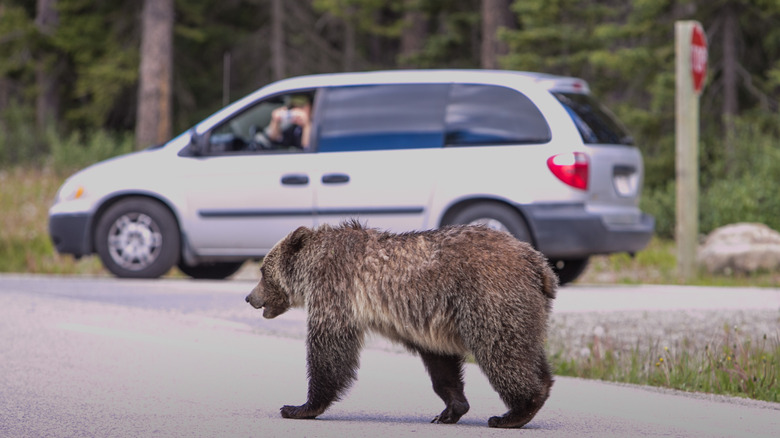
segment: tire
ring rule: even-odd
[[[482,203],[468,207],[455,215],[448,224],[481,224],[485,225],[489,228],[507,232],[511,234],[519,240],[533,244],[532,236],[529,229],[521,215],[515,210],[507,205],[495,203]]]
[[[157,278],[165,274],[177,263],[180,253],[180,232],[176,219],[168,209],[158,202],[147,198],[134,197],[122,200],[108,208],[98,219],[95,235],[95,248],[104,266],[118,278]]]
[[[559,279],[559,283],[562,285],[575,281],[585,270],[588,264],[589,258],[586,257],[581,259],[561,260],[552,260],[549,262]]]
[[[235,273],[243,266],[244,262],[224,262],[206,263],[194,266],[189,266],[179,261],[178,267],[183,273],[195,279],[206,279],[221,280],[226,278]]]

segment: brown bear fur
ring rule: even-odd
[[[321,414],[341,396],[355,378],[364,335],[370,329],[420,354],[433,382],[433,389],[445,402],[446,408],[433,422],[456,423],[470,408],[463,391],[463,358],[469,351],[509,409],[505,415],[488,419],[490,427],[520,427],[530,421],[547,399],[553,382],[544,349],[548,317],[557,286],[557,279],[543,256],[529,245],[507,234],[479,226],[455,226],[429,231],[395,234],[365,228],[353,221],[337,227],[299,228],[278,243],[262,261],[260,282],[245,299],[254,307],[263,310],[263,317],[274,318],[292,307],[306,306],[308,313],[307,351],[309,386],[307,402],[300,406],[284,406],[280,411],[284,418],[313,418]]]

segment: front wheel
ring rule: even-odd
[[[95,233],[95,248],[104,266],[117,277],[128,278],[157,278],[169,271],[178,260],[180,251],[180,235],[178,225],[173,215],[165,206],[151,199],[136,197],[122,200],[108,208],[98,221]]]
[[[193,266],[189,266],[180,261],[178,267],[183,273],[195,279],[203,279],[222,280],[237,272],[242,266],[244,262],[218,262],[201,264]]]

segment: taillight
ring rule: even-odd
[[[547,165],[554,175],[566,184],[572,187],[583,190],[588,190],[589,166],[588,157],[585,153],[579,152],[573,152],[552,156],[547,161]]]

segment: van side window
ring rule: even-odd
[[[318,143],[320,152],[429,148],[441,148],[444,140],[444,112],[449,88],[448,84],[388,84],[383,85],[336,87],[327,89],[324,97]]]
[[[455,146],[518,144],[534,144],[545,143],[551,140],[551,131],[544,117],[530,99],[515,90],[500,86],[472,84],[454,84],[451,89],[450,100],[446,115],[446,146]]]

